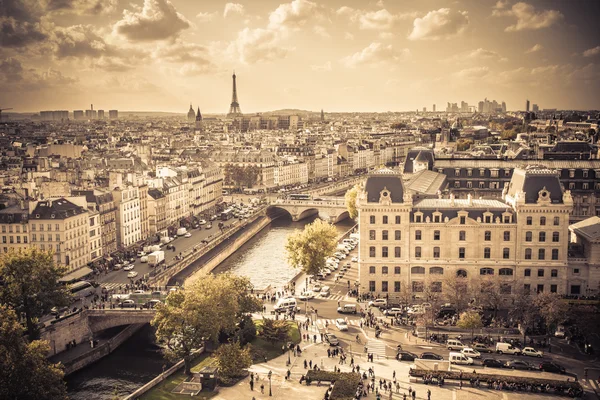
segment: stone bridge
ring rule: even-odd
[[[94,333],[99,332],[112,327],[126,325],[145,323],[149,323],[153,318],[156,310],[151,309],[107,309],[103,310],[95,309],[90,309],[83,312],[87,315],[89,329]]]
[[[274,216],[283,211],[291,215],[293,221],[299,221],[305,218],[318,214],[319,218],[332,223],[336,223],[344,219],[349,217],[344,198],[340,197],[329,197],[329,198],[305,200],[276,199],[272,201],[267,209],[267,215]]]

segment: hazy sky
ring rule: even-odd
[[[525,2],[473,0],[444,1],[438,0],[344,0],[326,1],[238,0],[234,3],[211,0],[0,0],[0,107],[14,107],[16,112],[61,109],[85,109],[93,102],[95,109],[146,110],[186,112],[191,102],[205,113],[227,113],[231,97],[231,72],[235,69],[238,79],[238,93],[242,112],[249,113],[284,108],[335,111],[399,111],[426,108],[444,109],[447,102],[476,104],[485,97],[506,102],[509,110],[523,109],[526,98],[544,108],[600,109],[600,29],[597,20],[600,10],[599,0],[529,0]]]

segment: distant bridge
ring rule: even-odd
[[[331,223],[336,223],[344,219],[349,217],[344,197],[328,197],[321,199],[299,200],[278,199],[272,200],[266,211],[268,215],[273,216],[282,210],[291,215],[293,221],[298,221],[311,216],[317,215],[322,219]]]

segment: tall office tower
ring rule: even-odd
[[[242,115],[241,108],[240,108],[237,96],[236,79],[235,71],[232,76],[233,81],[232,94],[232,101],[230,107],[229,113],[227,115],[228,118],[234,118]]]
[[[467,112],[469,111],[469,107],[467,102],[461,101],[460,113],[461,112]]]
[[[74,110],[73,114],[74,116],[74,120],[83,120],[84,118],[84,114],[83,110]]]
[[[114,119],[118,119],[118,110],[109,110],[109,119],[113,120]]]
[[[324,122],[325,121],[325,117],[323,109],[321,111],[321,122]]]
[[[105,118],[104,111],[105,110],[98,110],[98,115],[97,113],[98,119],[103,120]]]
[[[530,101],[528,100],[526,100],[526,107],[525,111],[528,112],[530,111]]]
[[[535,112],[539,112],[539,106],[537,104],[533,104],[532,107],[532,111]]]
[[[423,113],[426,113],[426,107],[423,107]]]
[[[507,110],[506,106],[506,103],[504,102],[502,102],[501,106],[503,114],[504,112],[505,114]]]
[[[434,103],[432,108],[433,112],[436,112],[436,106]]]

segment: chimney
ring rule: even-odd
[[[470,206],[474,205],[473,204],[473,200],[472,195],[470,192],[467,197],[469,207]]]

